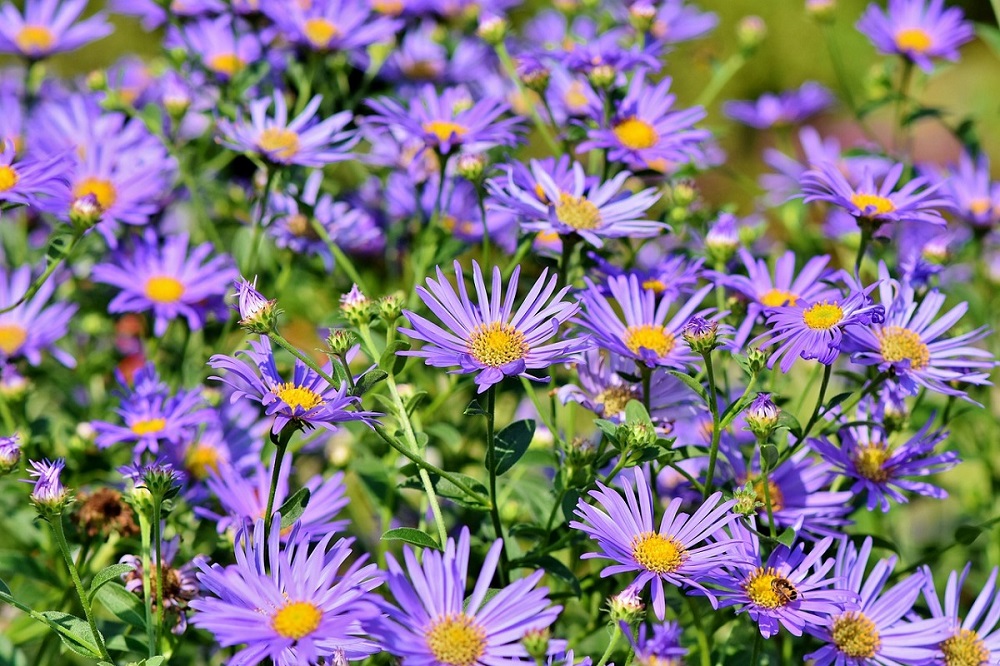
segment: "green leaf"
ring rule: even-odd
[[[52,237],[47,248],[46,257],[48,264],[52,264],[57,263],[67,256],[72,246],[74,236],[68,232],[64,234],[58,234]]]
[[[412,415],[416,409],[426,402],[429,397],[429,393],[426,391],[418,391],[411,396],[407,401],[405,405],[405,411],[408,415]]]
[[[97,573],[92,580],[88,594],[88,599],[92,602],[95,594],[101,587],[112,580],[116,579],[128,572],[134,570],[135,566],[128,564],[121,563],[108,566]]]
[[[954,540],[960,544],[966,546],[971,545],[981,535],[983,530],[977,525],[960,525],[955,531],[954,536]]]
[[[786,427],[795,437],[800,437],[802,433],[802,427],[797,418],[787,411],[781,410],[778,416],[778,427]]]
[[[771,471],[778,458],[778,452],[777,447],[773,444],[764,444],[760,450],[763,470]]]
[[[700,396],[704,400],[707,402],[708,398],[707,392],[703,385],[694,378],[683,372],[675,370],[668,369],[667,373],[675,377],[681,381]]]
[[[374,387],[378,383],[386,379],[389,375],[384,370],[378,369],[373,369],[364,374],[357,382],[352,393],[355,396],[362,396]]]
[[[626,405],[625,412],[625,423],[642,423],[652,430],[654,426],[648,413],[644,405],[639,400],[629,400]]]
[[[533,437],[535,428],[535,420],[525,419],[513,422],[495,435],[495,474],[501,475],[507,472],[524,454],[527,450]],[[487,457],[487,470],[489,460]]]
[[[87,622],[77,616],[57,611],[44,611],[39,613],[59,628],[58,633],[62,641],[69,649],[78,654],[91,658],[100,658],[101,656],[96,644],[96,640]]]
[[[778,536],[777,541],[785,546],[790,548],[794,542],[796,537],[796,533],[794,529],[789,528],[785,530]]]
[[[400,356],[399,352],[409,351],[412,346],[409,341],[403,340],[396,340],[391,345],[386,348],[381,357],[379,363],[379,367],[385,371],[393,375],[398,375],[403,369],[410,357],[406,356]]]
[[[145,630],[145,610],[138,596],[126,590],[122,585],[115,583],[109,583],[101,587],[97,592],[95,599],[99,602],[110,612],[125,623]]]
[[[464,411],[463,414],[467,416],[474,416],[485,415],[486,413],[482,408],[478,400],[474,398],[469,404]]]
[[[145,642],[136,636],[125,634],[118,634],[107,638],[105,644],[107,649],[111,651],[142,654],[147,652],[148,648]]]
[[[12,593],[9,587],[4,580],[0,577],[0,593],[5,594],[8,596],[13,597]]]
[[[381,539],[386,541],[393,540],[401,541],[425,548],[429,548],[437,550],[441,550],[441,548],[431,536],[424,532],[417,529],[404,527],[389,530],[382,535]]]
[[[281,515],[281,527],[283,530],[291,527],[295,522],[304,512],[308,504],[310,497],[310,490],[306,487],[302,487],[286,500],[278,510]]]
[[[980,39],[987,44],[997,57],[1000,58],[1000,31],[997,27],[984,23],[976,23],[976,32]]]
[[[432,481],[439,496],[452,500],[468,508],[482,510],[486,508],[477,500],[469,496],[462,490],[447,479],[431,474]],[[468,487],[483,496],[488,496],[488,490],[480,481],[470,476],[453,472],[452,476],[456,477]]]

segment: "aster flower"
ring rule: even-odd
[[[823,85],[810,81],[803,84],[800,88],[791,90],[778,94],[764,94],[755,101],[728,101],[722,107],[726,116],[743,124],[758,129],[764,129],[802,123],[811,117],[831,107],[835,100],[831,92]]]
[[[170,2],[167,10],[158,0],[111,0],[109,5],[113,12],[138,17],[141,21],[144,30],[153,31],[168,22],[168,12],[180,17],[191,18],[225,13],[227,8],[223,0],[182,0]]]
[[[189,237],[185,234],[169,237],[160,242],[150,233],[129,253],[119,252],[113,262],[99,264],[93,267],[93,278],[96,282],[113,285],[121,290],[108,306],[109,312],[115,313],[152,311],[155,317],[154,334],[162,337],[173,320],[184,317],[192,331],[202,329],[208,313],[224,314],[223,297],[237,274],[230,258],[223,254],[209,258],[214,249],[210,242],[189,248]]]
[[[587,287],[582,295],[583,310],[576,322],[592,335],[597,345],[650,367],[663,366],[681,369],[691,366],[698,358],[680,338],[681,331],[692,315],[701,313],[694,312],[713,287],[707,285],[689,297],[686,302],[668,321],[667,317],[675,301],[668,296],[659,299],[653,290],[641,288],[636,275],[608,277],[607,287],[623,315],[620,315],[594,283],[586,279]]]
[[[26,481],[34,484],[30,497],[31,501],[41,510],[57,510],[62,508],[69,499],[69,492],[62,484],[60,476],[65,466],[65,460],[60,458],[53,462],[47,459],[40,461],[28,461],[29,468],[28,473],[34,479]]]
[[[521,267],[515,268],[508,283],[506,298],[502,293],[502,280],[499,267],[494,267],[491,288],[488,293],[479,264],[473,261],[473,278],[478,304],[474,304],[467,293],[461,264],[455,261],[457,290],[447,281],[441,269],[437,268],[437,280],[426,278],[427,288],[417,287],[417,293],[426,306],[444,324],[444,328],[409,310],[403,312],[412,328],[399,328],[400,332],[426,343],[422,349],[402,353],[423,358],[428,365],[436,367],[458,367],[453,372],[464,374],[476,373],[475,380],[480,394],[507,376],[521,376],[538,381],[530,372],[567,359],[591,346],[587,338],[566,338],[546,344],[577,311],[580,304],[563,300],[570,290],[568,286],[555,293],[557,277],[544,271],[517,309],[513,310]]]
[[[971,562],[961,572],[953,571],[949,574],[943,604],[934,585],[932,571],[926,565],[920,569],[927,580],[922,594],[932,617],[946,619],[950,622],[952,634],[939,645],[939,651],[933,664],[995,664],[1000,656],[1000,630],[996,629],[1000,617],[1000,597],[997,593],[998,568],[994,567],[984,586],[978,589],[977,596],[963,619],[960,615],[960,604],[963,598],[963,588],[971,567]]]
[[[265,0],[261,4],[261,9],[292,42],[319,52],[360,50],[374,43],[390,40],[402,25],[402,21],[373,14],[369,3],[362,0],[316,0],[307,5],[289,4],[280,0]]]
[[[37,366],[41,361],[41,352],[48,351],[61,363],[68,367],[75,367],[76,361],[72,355],[55,347],[55,342],[66,336],[68,324],[77,310],[77,305],[65,303],[49,303],[59,282],[55,277],[44,282],[27,301],[7,312],[0,313],[0,360],[5,361],[23,357],[32,365]],[[32,267],[25,265],[11,270],[0,269],[0,307],[5,309],[25,295],[33,281]]]
[[[275,329],[277,318],[280,311],[277,307],[277,299],[268,299],[256,289],[257,277],[255,276],[252,283],[241,277],[234,281],[237,293],[237,301],[236,308],[239,314],[241,326],[250,331],[264,334]]]
[[[964,19],[964,14],[959,7],[945,8],[944,0],[889,0],[886,12],[874,3],[869,6],[857,24],[857,29],[868,37],[879,52],[889,55],[899,55],[914,63],[928,73],[933,71],[932,57],[955,61],[959,59],[958,48],[973,38],[974,32],[972,24]]]
[[[227,566],[199,564],[199,580],[205,595],[189,603],[197,612],[192,621],[195,626],[211,632],[222,647],[243,646],[229,662],[235,666],[249,666],[269,659],[277,666],[297,666],[327,663],[335,656],[349,660],[363,659],[379,651],[379,646],[365,637],[361,624],[378,616],[376,597],[370,591],[382,582],[375,564],[364,565],[366,557],[352,558],[351,539],[341,539],[332,544],[332,536],[327,536],[313,547],[298,537],[298,527],[294,526],[282,546],[280,521],[276,520],[266,536],[262,520],[258,520],[252,533],[242,529],[236,540],[236,565]]]
[[[443,553],[428,549],[423,550],[421,563],[408,545],[403,548],[404,569],[391,554],[387,555],[388,570],[386,583],[395,603],[383,603],[383,614],[370,625],[369,631],[387,651],[408,663],[418,663],[430,666],[483,666],[487,664],[499,666],[514,666],[528,661],[529,655],[520,641],[529,631],[547,629],[555,620],[562,607],[550,605],[545,587],[535,588],[545,572],[539,570],[497,591],[486,601],[504,543],[498,539],[492,544],[481,566],[471,595],[466,600],[470,546],[469,529],[463,526],[457,543],[449,537]],[[558,651],[562,646],[550,643],[549,650]]]
[[[0,136],[0,203],[5,202],[15,204],[34,205],[41,198],[59,196],[67,187],[67,162],[64,155],[52,156],[37,160],[30,159],[18,159],[14,140]]]
[[[187,626],[187,613],[189,602],[198,596],[200,590],[196,573],[199,565],[204,561],[200,556],[191,561],[179,566],[173,565],[179,551],[180,537],[162,541],[159,551],[163,562],[159,566],[163,590],[162,596],[164,616],[168,622],[172,621],[171,632],[177,635],[183,634]],[[119,563],[131,565],[132,569],[122,575],[126,590],[136,595],[141,599],[143,595],[143,562],[141,557],[133,555],[124,555]],[[151,576],[151,605],[156,610],[158,597],[155,576]],[[155,548],[151,554],[151,566],[155,569],[158,565]]]
[[[651,45],[671,45],[700,38],[715,29],[719,21],[718,15],[712,12],[704,12],[692,4],[686,4],[684,0],[666,0],[655,4],[655,16],[648,31],[651,38]]]
[[[73,50],[111,34],[113,28],[102,13],[96,14],[82,21],[75,22],[87,6],[86,0],[25,0],[23,15],[13,3],[5,3],[0,9],[0,53],[15,54],[31,60],[38,60],[54,54]]]
[[[610,124],[589,132],[588,139],[579,146],[579,151],[608,149],[607,159],[626,163],[631,169],[651,169],[663,172],[672,171],[677,163],[685,163],[702,155],[701,144],[712,136],[706,131],[695,129],[694,124],[706,117],[705,109],[698,107],[681,110],[672,110],[676,97],[668,92],[672,81],[668,77],[655,84],[647,83],[645,71],[640,71],[630,83],[625,97],[617,106]]]
[[[650,252],[639,251],[635,267],[624,268],[601,257],[596,253],[589,253],[588,258],[596,263],[594,272],[602,273],[606,276],[623,275],[634,275],[639,279],[641,288],[654,291],[657,295],[678,299],[683,295],[695,292],[703,274],[704,259],[700,257],[690,258],[680,254],[662,253],[654,249]],[[606,282],[605,277],[599,284],[603,287]],[[649,249],[654,244],[649,244],[642,249]]]
[[[206,70],[222,81],[228,81],[243,71],[246,67],[261,57],[261,46],[258,36],[241,20],[235,20],[226,13],[214,18],[202,18],[178,28],[172,26],[168,31],[164,43],[167,48],[183,48],[186,52],[197,54]]]
[[[601,550],[584,554],[583,559],[604,558],[616,563],[601,570],[602,577],[623,573],[638,573],[633,585],[640,589],[651,582],[653,608],[657,618],[662,620],[665,612],[664,582],[677,586],[688,586],[701,591],[716,605],[715,597],[699,582],[720,565],[721,558],[732,557],[734,541],[725,536],[699,546],[708,537],[736,519],[730,510],[734,504],[732,500],[721,502],[721,493],[714,493],[691,515],[679,512],[682,500],[675,497],[666,508],[657,531],[654,526],[652,495],[643,471],[636,467],[634,474],[636,489],[626,480],[623,485],[625,499],[617,492],[598,482],[598,489],[588,494],[597,501],[600,508],[591,506],[581,499],[574,513],[584,522],[572,521],[570,527],[581,530],[597,542]]]
[[[896,564],[896,556],[877,561],[867,578],[865,574],[872,546],[872,538],[867,537],[859,552],[848,538],[842,539],[837,555],[834,576],[845,581],[841,588],[859,595],[858,607],[836,615],[825,625],[807,625],[806,631],[827,644],[804,658],[813,660],[816,666],[840,665],[863,666],[889,666],[902,663],[924,663],[932,658],[938,645],[950,636],[950,622],[946,619],[902,619],[910,613],[926,581],[922,573],[910,575],[886,590],[886,584]]]
[[[963,152],[957,165],[952,165],[941,178],[944,182],[942,191],[952,199],[952,207],[960,218],[967,223],[979,229],[993,229],[1000,221],[1000,183],[993,181],[991,177],[989,156],[982,152],[975,159],[967,153]]]
[[[278,371],[269,339],[264,335],[257,340],[250,340],[251,349],[237,352],[237,357],[213,355],[208,362],[212,368],[223,371],[223,375],[210,377],[233,387],[231,402],[247,399],[260,403],[268,416],[275,416],[271,433],[278,434],[290,421],[304,428],[322,427],[333,430],[341,423],[349,421],[367,422],[377,414],[354,410],[361,400],[355,396],[348,395],[347,381],[335,388],[300,360],[296,358],[291,381],[285,381]],[[330,361],[324,370],[329,373]]]
[[[19,440],[19,436],[15,434],[7,437],[0,437],[0,475],[9,473],[16,468],[21,458],[21,450]]]
[[[648,627],[644,624],[640,626],[637,634],[634,639],[631,631],[624,632],[632,646],[635,653],[636,662],[641,666],[681,666],[689,651],[680,645],[682,630],[679,624],[674,621],[654,624],[651,631],[647,631]]]
[[[358,140],[357,133],[342,130],[352,119],[351,113],[345,110],[320,122],[313,122],[322,100],[321,96],[314,96],[298,116],[290,120],[284,94],[279,90],[275,90],[272,97],[265,97],[251,102],[249,120],[239,112],[234,123],[222,118],[218,123],[221,143],[231,149],[255,153],[276,164],[317,167],[351,158],[349,150]],[[273,102],[274,116],[267,116]]]

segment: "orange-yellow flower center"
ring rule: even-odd
[[[627,404],[630,400],[637,400],[641,397],[638,391],[633,388],[626,385],[619,385],[615,386],[610,386],[596,396],[595,403],[603,406],[603,416],[608,417],[620,414],[624,411]]]
[[[109,181],[104,179],[93,177],[88,177],[78,182],[74,188],[73,193],[75,198],[81,198],[92,194],[96,199],[103,212],[107,211],[115,202],[117,198],[117,192],[115,186]]]
[[[304,34],[311,44],[318,48],[324,48],[328,46],[330,41],[341,34],[340,30],[333,22],[321,17],[307,19],[304,24],[303,29]]]
[[[257,142],[261,150],[282,159],[288,160],[295,156],[300,150],[300,145],[299,136],[295,131],[279,127],[271,127],[262,131],[259,136]]]
[[[55,45],[56,39],[54,34],[48,27],[41,25],[25,25],[18,33],[15,38],[15,42],[20,51],[26,54],[35,55],[43,53],[49,50]]]
[[[425,636],[427,646],[437,661],[452,666],[471,666],[479,661],[485,652],[486,642],[486,633],[473,618],[461,613],[446,615],[438,618],[426,629]]]
[[[134,422],[130,427],[131,431],[136,435],[141,437],[146,435],[159,433],[165,429],[167,424],[166,419],[162,418],[152,418],[150,419],[144,419]]]
[[[523,333],[508,323],[498,322],[477,325],[470,335],[467,345],[469,354],[483,365],[491,367],[500,367],[524,358],[529,353],[529,346],[526,341]]]
[[[909,359],[911,369],[920,370],[926,367],[930,361],[930,350],[917,333],[907,328],[896,326],[890,326],[884,328],[879,334],[880,352],[886,362],[894,363]]]
[[[11,356],[19,350],[27,339],[28,335],[27,331],[23,326],[16,324],[0,324],[0,348],[6,356]]]
[[[851,202],[860,210],[863,215],[872,216],[884,215],[892,212],[896,210],[896,206],[889,198],[873,194],[854,193],[851,197]]]
[[[634,354],[640,355],[640,349],[647,349],[653,352],[659,357],[667,356],[674,348],[676,343],[675,336],[660,325],[644,324],[626,328],[623,338],[624,345]]]
[[[585,109],[589,102],[588,97],[585,95],[583,83],[575,80],[566,90],[563,97],[565,105],[572,111],[581,111]]]
[[[630,117],[615,126],[613,132],[622,145],[632,150],[639,150],[651,148],[657,144],[659,136],[654,127],[647,122],[635,117]]]
[[[940,648],[944,655],[944,665],[949,666],[980,666],[990,663],[991,652],[980,638],[976,631],[961,629],[953,636],[941,643]]]
[[[371,5],[373,10],[381,14],[393,16],[401,14],[404,8],[404,3],[400,0],[372,0]]]
[[[16,186],[19,181],[19,176],[16,170],[11,165],[0,165],[0,192],[4,192],[9,190]]]
[[[193,446],[188,454],[185,462],[185,466],[190,475],[197,480],[202,480],[207,479],[211,472],[218,472],[221,460],[221,456],[218,449],[212,445],[199,443]]]
[[[877,483],[884,483],[889,477],[888,471],[884,466],[890,456],[890,452],[886,444],[881,442],[871,442],[856,452],[853,457],[853,462],[858,473],[865,478]]]
[[[929,32],[921,28],[905,28],[898,31],[895,36],[895,42],[898,49],[902,51],[908,51],[920,54],[926,53],[933,45],[933,39]]]
[[[173,303],[178,301],[184,293],[185,288],[182,282],[175,278],[170,276],[153,276],[148,279],[145,286],[145,295],[152,301],[159,303]]]
[[[277,611],[272,618],[272,627],[280,636],[293,639],[297,641],[317,630],[320,625],[323,615],[322,611],[311,602],[299,601],[301,602],[289,602]]]
[[[992,202],[989,198],[981,197],[980,198],[976,198],[969,201],[968,206],[969,211],[974,215],[983,215],[990,211],[992,207]]]
[[[591,230],[600,227],[603,222],[599,208],[593,203],[584,197],[576,197],[564,192],[560,196],[558,204],[555,208],[556,217],[561,223],[575,230]]]
[[[841,615],[834,620],[831,633],[834,644],[845,656],[857,659],[867,659],[873,657],[881,646],[880,636],[877,628],[873,621],[860,612],[850,611]]]
[[[757,480],[753,485],[754,491],[757,498],[763,505],[760,510],[762,514],[766,515],[767,509],[767,500],[770,499],[771,509],[772,513],[780,511],[784,508],[784,499],[783,494],[780,489],[774,482],[769,479],[767,483],[767,494],[765,494],[764,486],[762,480]]]
[[[235,53],[230,52],[228,53],[220,53],[212,56],[208,59],[207,64],[208,68],[214,72],[229,78],[233,76],[245,66],[245,62]]]
[[[792,292],[778,289],[772,289],[760,296],[760,302],[767,307],[778,307],[793,304],[798,300],[798,296]]]
[[[641,285],[643,289],[650,290],[658,294],[662,293],[667,289],[667,285],[662,280],[651,278],[643,281]]]
[[[839,324],[843,317],[844,312],[838,304],[825,302],[816,304],[806,309],[803,314],[803,322],[810,328],[814,330],[828,330]]]
[[[799,596],[794,584],[772,567],[765,568],[758,566],[743,583],[743,588],[750,600],[759,607],[771,609],[782,607],[795,600]]]
[[[423,123],[422,128],[425,132],[434,135],[439,141],[444,142],[450,140],[454,137],[459,138],[463,137],[468,132],[468,128],[461,124],[449,121],[434,120]]]
[[[308,411],[324,403],[322,396],[311,389],[288,382],[276,386],[273,391],[275,395],[292,409],[301,408]]]
[[[647,570],[659,574],[674,572],[684,562],[685,552],[684,546],[672,538],[665,537],[652,531],[648,531],[635,536],[632,541],[632,553],[635,560],[638,564]]]

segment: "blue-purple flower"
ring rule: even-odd
[[[971,22],[965,21],[963,11],[957,7],[945,8],[945,0],[889,0],[887,10],[883,11],[877,4],[870,4],[857,25],[858,30],[865,34],[882,54],[899,55],[914,63],[927,72],[933,71],[933,57],[956,62],[959,58],[958,49],[975,36]]]
[[[260,57],[262,48],[258,35],[243,22],[226,14],[213,18],[205,17],[177,28],[170,26],[164,44],[169,48],[181,48],[197,56],[208,71],[221,81],[227,81],[237,76]]]
[[[42,159],[18,159],[15,143],[11,138],[5,138],[0,134],[0,202],[33,205],[41,198],[59,196],[68,188],[67,177],[67,163],[64,155],[49,156]]]
[[[53,462],[47,459],[40,461],[29,461],[29,475],[33,478],[27,482],[34,484],[30,497],[31,501],[42,509],[56,509],[62,506],[69,498],[69,492],[61,482],[61,474],[65,466],[65,460],[60,458]]]
[[[87,6],[87,0],[25,0],[23,14],[9,1],[0,8],[0,53],[15,54],[31,60],[41,59],[57,53],[74,50],[84,45],[102,38],[111,33],[113,28],[100,13],[78,22],[78,18]]]
[[[757,129],[764,129],[801,123],[813,116],[831,107],[834,102],[834,95],[824,86],[812,81],[804,83],[801,87],[778,94],[764,94],[755,101],[730,101],[724,104],[723,111],[729,117],[741,123]]]
[[[59,281],[51,277],[25,302],[0,315],[0,360],[4,361],[24,357],[32,366],[41,363],[41,353],[46,350],[67,367],[75,367],[76,361],[72,355],[56,347],[55,343],[66,335],[68,324],[78,309],[76,304],[60,303],[49,304]],[[0,268],[0,308],[5,309],[26,295],[33,280],[32,267],[25,265],[8,271]]]
[[[373,13],[370,3],[363,0],[314,0],[308,4],[290,3],[280,0],[264,0],[261,4],[261,9],[275,24],[289,40],[299,45],[318,52],[362,50],[371,44],[390,40],[402,25],[400,21]]]
[[[921,570],[926,579],[923,595],[932,618],[945,618],[950,622],[952,634],[939,645],[939,653],[933,663],[947,666],[966,664],[994,664],[1000,656],[1000,630],[996,627],[1000,617],[1000,596],[997,592],[998,567],[994,567],[985,584],[977,590],[976,598],[964,616],[960,615],[963,597],[963,587],[971,567],[969,562],[961,572],[953,571],[949,574],[943,604],[934,585],[932,571],[926,564]]]

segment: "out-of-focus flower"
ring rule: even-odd
[[[362,50],[372,44],[391,40],[397,30],[403,25],[400,20],[373,14],[369,1],[361,0],[313,0],[307,4],[277,0],[264,0],[261,4],[261,11],[268,16],[289,40],[296,44],[318,52]]]
[[[824,86],[815,82],[806,82],[801,87],[778,94],[764,94],[755,101],[730,101],[723,105],[723,111],[729,117],[752,128],[761,129],[798,124],[831,107],[835,101],[833,94]]]
[[[76,21],[87,6],[87,0],[25,0],[23,14],[9,1],[0,8],[0,53],[15,54],[31,60],[38,60],[54,54],[73,50],[104,37],[114,30],[102,12],[81,21]]]
[[[61,303],[49,304],[59,281],[51,277],[25,302],[9,311],[0,314],[0,359],[5,361],[24,357],[32,366],[41,363],[41,352],[47,351],[66,367],[75,367],[76,361],[72,355],[56,347],[54,343],[66,335],[69,322],[78,309],[77,304]],[[22,266],[9,271],[0,268],[0,308],[7,308],[25,295],[33,281],[31,266]]]
[[[889,55],[899,55],[911,61],[927,72],[933,71],[933,57],[956,62],[959,58],[958,48],[973,38],[974,32],[972,24],[964,19],[964,14],[959,7],[945,8],[945,0],[889,0],[887,10],[883,11],[877,4],[871,3],[857,24],[857,28],[868,37],[880,52]]]
[[[995,661],[1000,653],[1000,633],[997,629],[997,623],[1000,619],[1000,597],[997,593],[998,568],[994,567],[984,586],[978,590],[977,596],[965,616],[961,615],[960,604],[965,597],[963,587],[971,567],[969,562],[961,572],[953,571],[948,575],[943,605],[933,582],[933,573],[927,565],[920,568],[927,582],[922,592],[932,618],[945,618],[951,623],[952,635],[939,644],[939,653],[936,658],[947,664],[975,663],[988,664]]]

